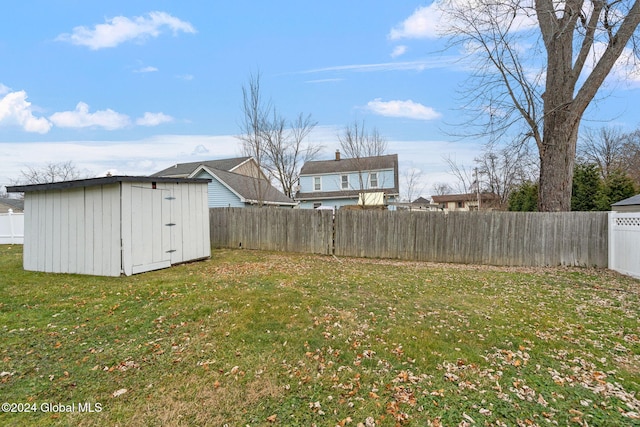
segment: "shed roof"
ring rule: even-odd
[[[614,206],[623,206],[636,205],[640,205],[640,194],[628,198],[620,201],[619,201],[611,205]]]
[[[105,177],[66,181],[53,183],[35,184],[12,186],[7,187],[7,192],[26,192],[52,190],[59,190],[112,184],[120,182],[162,182],[185,183],[201,183],[205,184],[211,181],[210,179],[181,178],[163,177],[132,176],[109,176]]]

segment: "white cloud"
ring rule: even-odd
[[[144,73],[157,72],[158,70],[158,68],[151,66],[147,66],[139,69],[134,70],[135,73]]]
[[[478,0],[435,0],[432,4],[416,9],[413,14],[391,30],[388,35],[390,40],[438,38],[450,31],[456,32],[455,27],[464,31],[468,24],[455,15],[459,13],[466,14],[470,9],[474,15],[491,14],[496,21],[501,25],[509,27],[511,31],[524,31],[536,26],[537,22],[532,0],[519,1],[518,8],[514,16],[512,6],[509,2],[489,2]],[[478,23],[482,29],[482,20],[477,20]]]
[[[143,117],[137,119],[135,124],[142,126],[156,126],[165,123],[171,122],[175,119],[171,116],[161,113],[157,113],[145,112]]]
[[[177,75],[176,78],[187,81],[190,81],[194,79],[194,76],[190,74],[186,74],[182,75]]]
[[[306,70],[298,73],[303,74],[308,74],[326,72],[338,72],[342,71],[359,72],[374,72],[397,71],[423,71],[427,69],[442,68],[447,67],[455,63],[458,58],[452,57],[442,57],[438,59],[434,59],[399,62],[392,62],[372,64],[358,64],[334,66]]]
[[[203,155],[209,153],[209,149],[208,149],[202,144],[200,144],[196,146],[190,155],[197,156]]]
[[[304,83],[330,83],[339,82],[345,80],[342,78],[328,78],[326,79],[321,79],[309,80]]]
[[[20,176],[20,171],[28,166],[37,168],[48,163],[57,163],[71,160],[80,170],[87,170],[90,175],[104,174],[108,169],[124,175],[148,175],[168,167],[176,163],[194,162],[193,149],[201,144],[209,152],[200,159],[210,159],[242,156],[237,137],[230,135],[215,136],[207,135],[158,135],[143,139],[119,141],[78,141],[0,142],[0,151],[7,160],[0,170],[0,185],[7,185]],[[331,134],[335,137],[335,131]]]
[[[391,57],[394,58],[398,57],[406,53],[408,49],[408,47],[404,45],[400,45],[395,47],[391,54]]]
[[[57,112],[50,116],[49,120],[59,127],[68,128],[100,127],[109,130],[116,130],[126,127],[130,124],[130,120],[127,115],[121,114],[109,109],[97,111],[93,113],[89,113],[89,106],[85,103],[79,102],[74,111]]]
[[[438,1],[434,1],[431,5],[421,7],[415,10],[413,14],[406,19],[400,24],[392,29],[388,36],[392,40],[396,40],[406,38],[434,38],[439,36],[439,23],[442,22],[443,14],[438,5]]]
[[[441,114],[436,111],[432,108],[410,100],[403,101],[401,100],[383,101],[379,98],[367,103],[367,109],[379,115],[390,117],[399,117],[420,120],[432,120],[441,117]]]
[[[109,19],[103,24],[97,24],[93,29],[82,26],[74,27],[72,34],[60,34],[56,40],[65,41],[77,45],[86,46],[93,50],[118,46],[118,45],[127,41],[134,40],[141,42],[150,37],[158,37],[167,27],[175,35],[179,32],[192,33],[196,32],[195,28],[188,22],[176,18],[165,12],[154,11],[145,16],[136,17],[132,19],[123,16],[119,16]]]
[[[51,124],[46,118],[40,117],[35,117],[32,110],[31,103],[27,101],[27,95],[25,91],[10,92],[9,88],[0,83],[0,96],[4,94],[0,101],[0,125],[16,125],[22,127],[25,131],[43,134],[47,133],[51,128]]]

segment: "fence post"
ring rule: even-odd
[[[14,244],[14,234],[13,215],[13,211],[10,207],[10,209],[8,209],[8,213],[10,232],[10,244]]]
[[[608,215],[608,268],[614,270],[615,270],[615,236],[614,229],[616,211],[610,211]]]

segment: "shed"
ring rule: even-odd
[[[619,212],[640,212],[640,194],[628,198],[620,201],[611,205],[611,210]]]
[[[25,230],[23,253],[24,270],[63,273],[72,273],[110,276],[129,275],[168,267],[174,264],[210,257],[209,219],[207,201],[207,179],[122,176],[107,177],[69,181],[56,183],[14,186],[6,188],[10,192],[25,192]]]

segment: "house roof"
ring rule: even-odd
[[[7,192],[26,192],[50,190],[60,190],[101,185],[106,185],[121,182],[161,182],[184,183],[200,183],[207,184],[210,180],[205,179],[162,177],[134,176],[106,176],[108,177],[93,178],[52,183],[36,184],[12,186],[7,187]]]
[[[420,197],[417,199],[410,203],[412,204],[421,205],[429,205],[430,203],[430,201],[423,197]]]
[[[623,206],[636,205],[640,205],[640,194],[628,198],[620,201],[619,201],[611,205],[614,206]]]
[[[22,199],[4,198],[0,198],[0,205],[4,205],[13,210],[18,210],[23,211],[24,209],[24,200]]]
[[[433,203],[459,202],[460,201],[477,201],[478,197],[478,193],[468,193],[464,194],[456,194],[440,195],[436,195],[432,196]],[[482,200],[495,200],[499,199],[499,196],[493,193],[480,193]]]
[[[226,171],[202,166],[193,173],[197,173],[202,170],[220,181],[239,196],[246,202],[253,203],[261,201],[266,204],[295,205],[295,201],[291,199],[274,187],[266,180]]]
[[[252,158],[250,157],[237,157],[239,158],[222,159],[175,164],[175,165],[155,173],[150,176],[184,177],[187,177],[193,173],[199,166],[205,166],[212,169],[227,171],[231,171]]]
[[[398,170],[398,157],[396,153],[389,155],[357,158],[348,158],[337,160],[311,161],[305,162],[301,169],[300,175],[313,175],[337,173],[352,172],[372,170],[391,169]]]
[[[356,189],[354,190],[328,191],[326,192],[318,191],[303,193],[299,191],[296,195],[296,199],[308,201],[316,200],[335,199],[358,199],[361,193],[383,193],[387,196],[395,196],[399,195],[397,187],[393,188],[380,188],[360,190]]]

